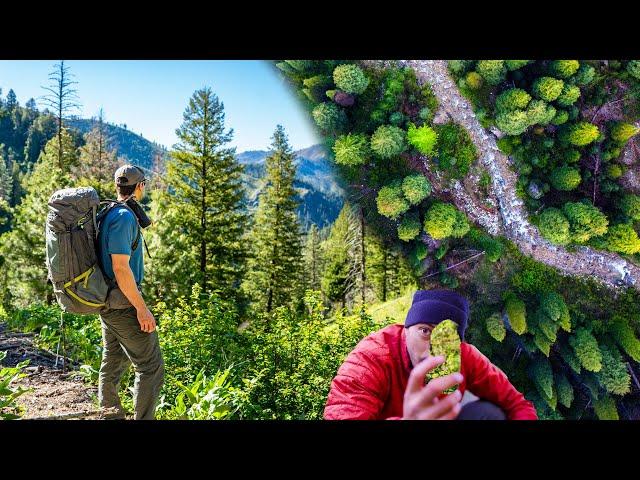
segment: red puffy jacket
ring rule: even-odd
[[[324,413],[324,418],[337,420],[356,419],[400,419],[403,415],[403,399],[411,368],[411,363],[406,346],[405,327],[394,323],[364,338],[348,356],[341,366],[332,382]],[[534,406],[510,383],[506,375],[489,361],[475,346],[461,342],[461,372],[464,378],[458,389],[463,393],[467,389],[475,395],[500,407],[510,420],[537,420],[537,415]]]

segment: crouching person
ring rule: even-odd
[[[436,324],[448,319],[458,324],[458,333],[463,341],[469,313],[468,301],[456,292],[448,290],[419,290],[415,294],[404,325],[390,325],[364,338],[347,357],[332,382],[324,413],[324,419],[344,420],[349,419],[378,420],[385,419],[463,420],[474,419],[499,420],[537,420],[535,407],[510,383],[506,375],[494,365],[474,346],[462,341],[460,345],[461,363],[460,372],[432,379],[425,385],[425,375],[444,362],[444,357],[430,357],[430,335]],[[461,406],[461,399],[466,390],[480,398]],[[456,385],[458,390],[448,395],[442,395],[445,390]]]

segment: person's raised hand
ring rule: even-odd
[[[443,391],[462,382],[463,376],[458,372],[430,380],[425,386],[424,381],[426,374],[444,362],[444,356],[430,356],[414,367],[409,377],[407,387],[405,391],[403,407],[403,419],[418,420],[451,420],[456,418],[460,411],[461,392],[457,390],[443,398],[439,398]]]

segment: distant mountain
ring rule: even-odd
[[[108,140],[107,144],[108,148],[115,150],[118,157],[124,157],[127,161],[131,163],[147,169],[151,169],[156,155],[165,158],[168,152],[165,147],[156,143],[146,139],[140,135],[130,131],[123,127],[109,123],[105,123]],[[93,129],[96,123],[93,119],[71,118],[66,121],[68,125],[84,134]]]
[[[338,183],[326,151],[320,144],[296,151],[295,163],[297,168],[295,187],[299,193],[301,203],[298,213],[305,230],[314,224],[321,228],[334,222],[342,206],[344,192]],[[115,150],[119,157],[124,157],[128,162],[151,170],[156,155],[160,155],[165,162],[169,156],[166,148],[118,125],[105,123],[108,139],[108,147]],[[258,203],[258,196],[263,187],[262,180],[264,173],[264,162],[269,153],[260,149],[238,153],[235,158],[246,168],[241,179],[246,192],[249,211],[254,211]],[[83,134],[88,133],[96,123],[91,119],[72,118],[66,121],[68,125]]]
[[[305,230],[314,224],[321,228],[335,221],[343,204],[344,192],[337,182],[335,173],[325,150],[321,145],[316,145],[295,152],[296,157],[295,164],[297,168],[294,187],[298,190],[301,202],[298,213]],[[268,151],[247,151],[237,154],[236,158],[245,168],[242,180],[247,193],[248,206],[251,211],[257,207],[259,195],[263,187],[264,162],[269,153]]]

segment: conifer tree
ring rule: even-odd
[[[118,162],[115,150],[109,149],[107,145],[108,137],[102,109],[100,109],[99,115],[93,126],[92,130],[85,135],[85,144],[79,150],[79,168],[75,176],[79,179],[86,179],[97,189],[101,196],[113,197],[113,175],[118,166]]]
[[[244,289],[257,310],[269,312],[280,306],[299,303],[301,296],[302,255],[300,226],[296,211],[298,204],[297,193],[293,185],[295,177],[294,153],[289,144],[283,127],[278,125],[272,137],[271,153],[265,161],[266,171],[265,186],[260,196],[253,227],[249,235],[249,243],[251,247],[247,276],[244,283]]]
[[[158,204],[156,222],[157,248],[152,268],[154,279],[158,283],[160,295],[187,295],[196,281],[208,293],[215,291],[229,298],[236,298],[242,275],[245,256],[242,237],[246,216],[242,211],[243,192],[240,178],[242,167],[235,159],[235,149],[226,145],[232,140],[233,130],[225,130],[224,105],[209,87],[194,92],[183,114],[183,123],[176,131],[179,141],[175,146],[167,166],[167,191],[161,191],[152,197]]]

